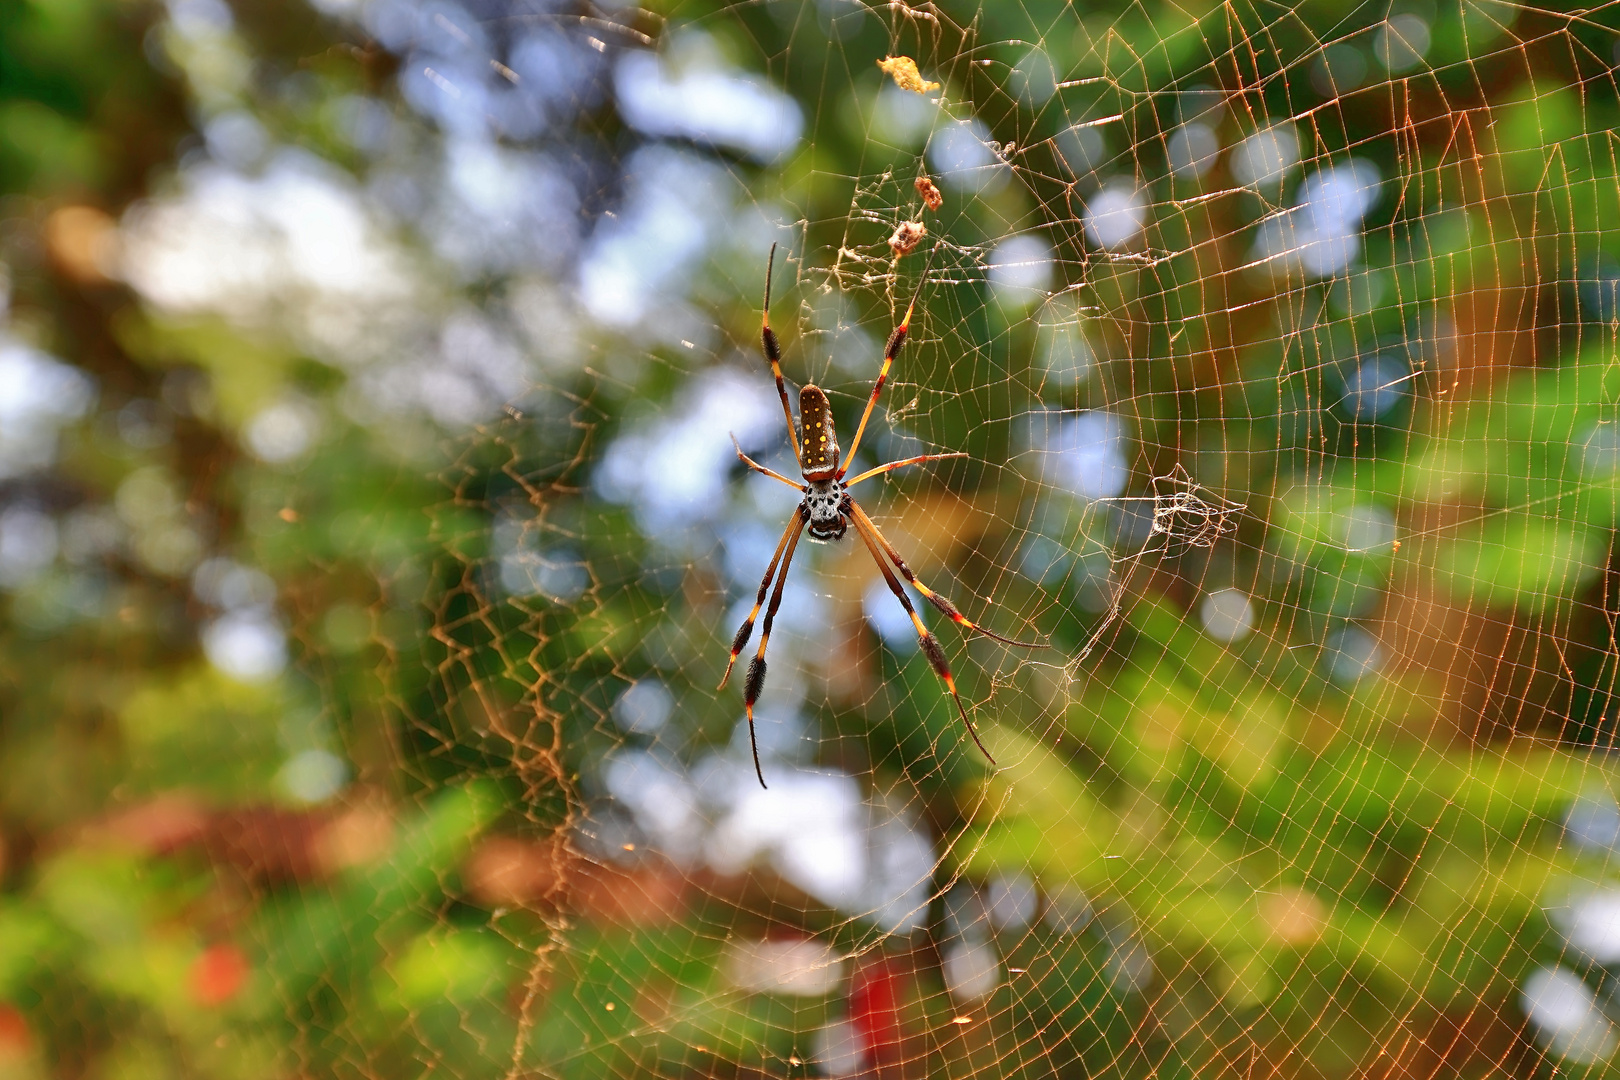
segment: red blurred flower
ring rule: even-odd
[[[852,978],[849,999],[849,1019],[864,1041],[872,1062],[881,1066],[895,1059],[901,1052],[902,1029],[899,1009],[902,995],[902,974],[893,963],[887,960],[879,960],[857,969]]]
[[[246,982],[250,969],[247,957],[237,946],[228,943],[209,946],[193,964],[190,973],[190,988],[194,999],[203,1005],[212,1007],[223,1005],[238,994]]]
[[[34,1047],[33,1034],[24,1015],[12,1005],[0,1003],[0,1063],[17,1060],[30,1054]]]

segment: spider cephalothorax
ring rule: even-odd
[[[910,464],[965,455],[958,453],[927,454],[883,464],[846,480],[829,401],[822,389],[810,383],[801,388],[799,425],[795,424],[780,364],[780,346],[768,320],[773,244],[767,275],[761,337],[763,352],[771,366],[803,482],[796,482],[753,461],[737,447],[737,455],[748,467],[800,491],[803,496],[770,561],[751,610],[735,636],[721,687],[726,683],[738,657],[752,635],[755,620],[770,594],[759,646],[746,674],[744,694],[756,769],[761,785],[765,786],[754,735],[753,708],[763,688],[766,671],[765,654],[775,617],[782,599],[786,576],[801,536],[807,531],[813,542],[839,541],[852,526],[872,555],[890,589],[910,616],[924,654],[946,685],[974,741],[987,758],[994,760],[981,742],[961,700],[941,646],[921,620],[897,578],[896,570],[936,608],[964,628],[1019,647],[1039,647],[1040,643],[1016,641],[982,628],[964,617],[952,602],[922,584],[848,490],[862,481]],[[889,339],[881,368],[852,441],[847,459],[852,461],[894,361],[906,339],[916,302],[915,295]],[[927,278],[927,263],[917,290]]]
[[[831,479],[808,484],[803,504],[807,518],[807,532],[813,542],[829,542],[841,539],[849,527],[849,498],[843,480]]]

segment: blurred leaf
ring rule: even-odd
[[[408,933],[419,932],[431,922],[430,915],[453,885],[455,871],[480,835],[505,806],[497,786],[482,781],[440,793],[417,818],[400,829],[389,859],[371,869],[351,871],[330,889],[282,897],[265,908],[257,929],[270,978],[290,994],[305,993],[324,976],[344,971],[349,977],[370,976],[383,947],[377,936],[381,927],[401,923]]]
[[[43,192],[66,187],[94,185],[100,179],[101,161],[93,133],[40,103],[28,100],[7,102],[0,99],[0,178],[9,174],[18,188],[30,188]]]
[[[1508,103],[1501,106],[1495,129],[1497,147],[1502,156],[1503,167],[1514,190],[1525,192],[1544,186],[1555,188],[1562,186],[1563,178],[1557,175],[1549,177],[1546,172],[1554,165],[1553,157],[1560,145],[1583,134],[1580,102],[1572,90],[1543,82],[1523,84],[1505,96]]]
[[[379,973],[376,990],[377,998],[387,1006],[408,1013],[440,1000],[464,1006],[502,995],[522,972],[512,961],[517,958],[509,942],[485,931],[439,928],[417,936],[389,966],[385,973]]]
[[[1551,521],[1528,514],[1499,514],[1459,527],[1441,544],[1435,560],[1440,583],[1461,603],[1504,607],[1515,606],[1528,613],[1537,613],[1569,595],[1600,573],[1607,557],[1608,537],[1580,524]]]
[[[131,752],[132,779],[144,792],[188,788],[238,803],[265,792],[280,763],[277,741],[288,705],[278,682],[252,684],[236,681],[207,665],[199,665],[159,681],[155,680],[129,694],[119,719]]]

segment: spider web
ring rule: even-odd
[[[403,135],[352,167],[368,198],[394,199],[428,144],[444,147],[444,185],[506,225],[394,210],[407,252],[446,273],[376,300],[367,334],[327,336],[319,316],[273,314],[316,356],[341,358],[378,431],[399,415],[430,416],[442,450],[395,446],[391,475],[432,476],[420,566],[382,580],[425,605],[352,685],[326,636],[297,636],[323,696],[365,699],[343,730],[406,826],[355,896],[315,885],[325,924],[294,904],[254,925],[275,976],[270,1020],[298,1073],[607,1076],[1440,1076],[1613,1069],[1620,815],[1610,757],[1616,653],[1609,568],[1620,456],[1614,407],[1618,261],[1612,9],[1566,14],[1488,0],[1367,6],[1143,3],[1096,11],[1037,0],[982,5],[726,4],[569,12],[381,1],[326,7],[331,26],[398,63],[373,92]],[[851,471],[922,453],[964,453],[869,480],[856,494],[919,578],[988,630],[1051,643],[1034,652],[969,635],[922,603],[995,765],[980,756],[863,544],[801,545],[783,590],[757,720],[767,790],[754,781],[739,684],[714,688],[797,495],[738,464],[729,437],[768,468],[798,474],[757,334],[770,244],[780,244],[771,314],[789,383],[826,389],[846,449],[892,330],[915,293],[919,308]],[[334,974],[321,950],[376,938],[370,969]],[[907,255],[890,244],[907,221],[927,231]],[[921,92],[877,62],[914,59]],[[361,506],[353,529],[391,528]]]

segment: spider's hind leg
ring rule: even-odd
[[[1050,643],[1024,641],[1011,638],[985,628],[966,618],[951,600],[929,588],[919,580],[878,527],[862,509],[852,505],[852,517],[856,520],[857,526],[870,535],[884,550],[905,579],[914,587],[937,609],[966,631],[983,635],[1006,644],[1024,648],[1045,648]]]
[[[910,617],[918,636],[922,650],[951,695],[970,735],[981,752],[993,765],[998,763],[982,742],[963,704],[943,651],[937,639],[926,629],[896,576],[884,559],[863,515],[858,509],[851,519],[856,529],[881,571],[888,586]]]
[[[757,775],[762,787],[766,787],[759,758],[753,710],[763,688],[766,672],[765,656],[775,617],[782,600],[787,575],[799,540],[805,526],[806,516],[801,512],[796,514],[785,537],[786,545],[782,555],[781,566],[765,617],[757,653],[749,665],[744,687],[745,709],[749,727],[752,753]]]
[[[750,639],[756,619],[765,600],[791,534],[802,525],[802,512],[795,512],[777,546],[758,589],[755,603],[734,637],[727,665],[722,678],[716,688],[717,692],[725,687],[739,655]]]

